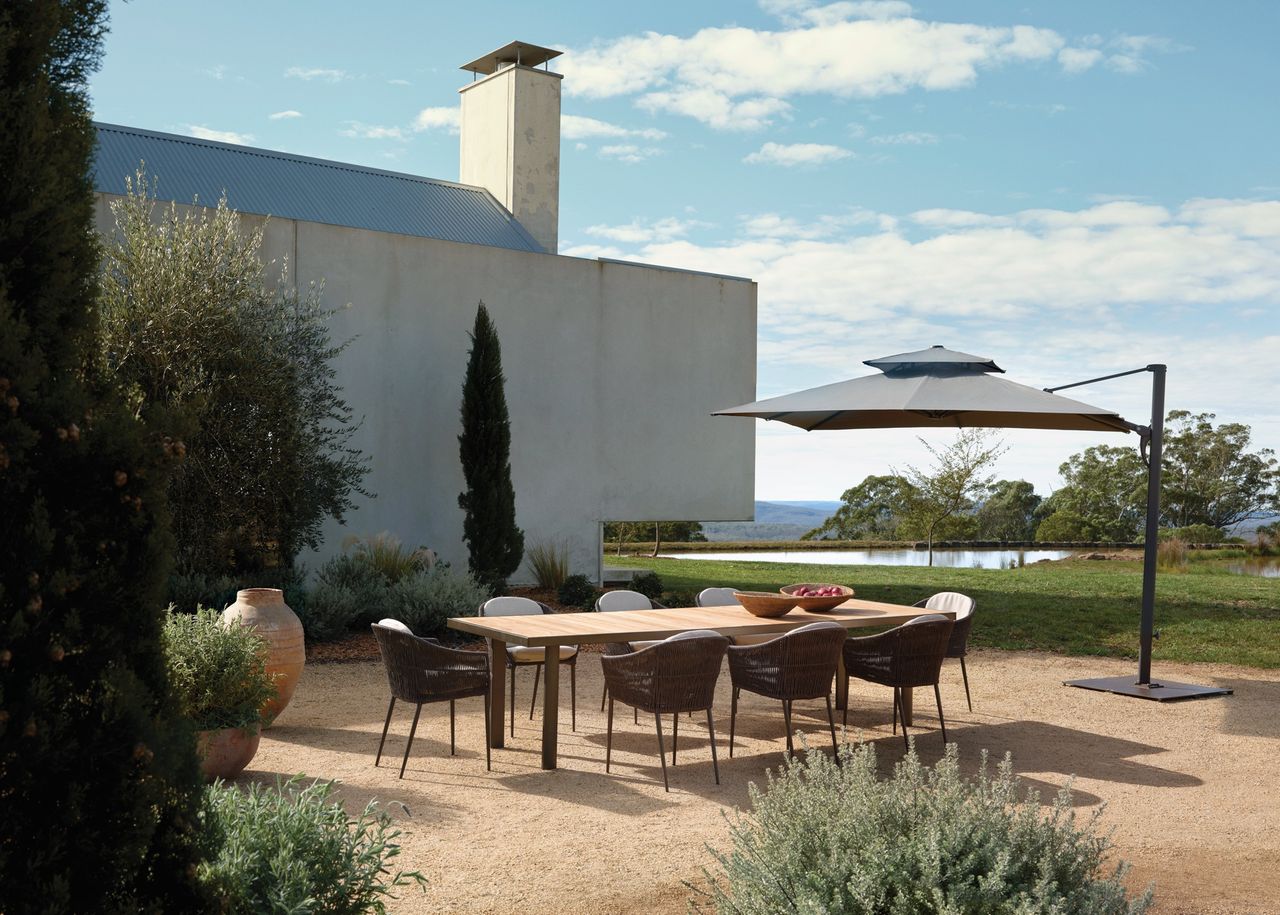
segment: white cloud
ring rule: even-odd
[[[1179,218],[1202,226],[1248,237],[1280,239],[1280,201],[1253,201],[1226,199],[1195,199],[1184,204],[1179,211]]]
[[[809,143],[785,144],[766,142],[759,150],[746,156],[743,161],[749,164],[769,164],[790,167],[823,164],[847,158],[853,155],[849,150],[834,145]]]
[[[883,19],[909,16],[913,10],[911,4],[902,0],[844,0],[824,5],[817,5],[811,0],[760,0],[759,6],[763,10],[789,24],[800,24],[804,23],[823,24],[852,19]]]
[[[223,64],[219,64],[205,70],[204,73],[212,79],[220,81],[224,79],[228,70],[227,66]]]
[[[301,112],[291,109],[275,112],[267,116],[269,120],[276,121],[300,118],[303,116]]]
[[[455,107],[429,107],[421,110],[416,117],[413,126],[414,131],[442,129],[454,134],[459,133],[460,117],[459,109]]]
[[[252,142],[254,138],[252,134],[215,129],[200,125],[188,125],[187,130],[190,135],[197,138],[239,145],[246,145]]]
[[[564,138],[573,140],[595,138],[609,138],[636,137],[653,141],[661,140],[667,138],[667,132],[654,128],[628,128],[593,118],[576,115],[561,115],[561,133]]]
[[[666,241],[685,236],[691,228],[706,226],[708,224],[694,220],[684,220],[673,217],[667,217],[647,222],[636,220],[624,225],[596,225],[588,227],[585,232],[590,235],[628,244],[636,244]]]
[[[1058,62],[1066,73],[1079,73],[1090,69],[1104,58],[1103,52],[1095,48],[1081,48],[1065,47],[1058,53]]]
[[[413,84],[409,81],[404,79],[400,79],[390,79],[386,81],[390,85],[405,87]]]
[[[895,134],[874,136],[870,138],[870,142],[883,145],[934,145],[940,140],[935,134],[927,132],[904,132]]]
[[[318,80],[332,83],[336,83],[351,78],[346,71],[340,69],[318,68],[306,68],[294,66],[287,69],[283,75],[287,78],[294,78],[306,81]]]
[[[753,98],[735,102],[727,93],[709,88],[691,88],[674,91],[650,93],[640,98],[637,104],[643,109],[653,112],[665,112],[685,115],[701,121],[716,129],[751,131],[770,125],[775,117],[786,114],[791,108],[790,104],[780,99],[770,98]]]
[[[347,126],[340,131],[341,135],[354,138],[380,140],[388,139],[397,140],[405,140],[405,134],[403,128],[396,126],[369,125],[354,121],[347,122]]]
[[[661,154],[662,150],[652,147],[643,147],[633,144],[603,145],[599,150],[599,155],[604,158],[612,158],[630,164],[638,163],[650,158]]]

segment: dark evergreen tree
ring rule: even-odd
[[[505,589],[507,579],[519,566],[523,556],[523,533],[515,521],[515,499],[510,466],[510,424],[504,389],[500,344],[487,310],[481,301],[476,316],[461,408],[463,432],[459,437],[461,460],[467,488],[459,497],[459,505],[464,511],[464,538],[468,546],[470,570],[480,582],[496,593]]]
[[[115,395],[95,388],[89,369],[97,348],[96,275],[99,255],[92,229],[93,205],[88,173],[94,142],[85,83],[100,54],[106,11],[104,0],[9,0],[0,6],[0,906],[6,913],[188,911],[199,907],[195,891],[197,772],[191,733],[174,716],[159,644],[161,591],[169,555],[163,495],[166,462],[178,458],[174,444],[150,440]]]

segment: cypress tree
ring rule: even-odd
[[[496,593],[505,589],[507,578],[518,568],[523,557],[523,533],[515,522],[515,499],[510,466],[510,424],[505,395],[499,338],[482,301],[477,310],[464,386],[461,411],[463,431],[459,437],[461,460],[467,488],[459,497],[459,505],[464,511],[464,539],[468,545],[470,570],[481,583]]]
[[[92,229],[93,203],[88,173],[94,142],[85,81],[97,62],[105,29],[105,0],[10,0],[0,7],[0,886],[0,906],[6,913],[188,911],[199,907],[195,889],[197,776],[192,734],[177,719],[168,691],[160,643],[160,601],[169,552],[163,494],[166,465],[181,454],[175,443],[150,440],[119,397],[95,382],[98,251]]]

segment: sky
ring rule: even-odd
[[[458,66],[514,39],[565,51],[551,66],[563,75],[560,254],[622,258],[753,278],[759,283],[758,397],[767,397],[872,372],[861,361],[938,344],[992,358],[1015,380],[1043,388],[1161,362],[1169,366],[1167,405],[1252,426],[1255,445],[1280,450],[1280,235],[1279,4],[1266,0],[1209,5],[1191,0],[909,3],[898,0],[466,4],[134,0],[112,4],[105,59],[91,86],[96,119],[453,180],[458,177],[457,89],[470,79]],[[759,422],[756,493],[759,499],[835,499],[866,476],[930,462],[915,430],[809,433]],[[1006,430],[998,476],[1031,480],[1044,495],[1061,483],[1056,469],[1069,455],[1095,444],[1136,444],[1133,436]],[[1151,414],[1148,375],[1076,389],[1070,395],[1145,423]],[[929,432],[925,441],[945,448],[953,436]]]

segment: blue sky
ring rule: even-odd
[[[1227,9],[1196,2],[959,3],[817,2],[588,4],[202,3],[135,0],[114,5],[105,61],[92,86],[96,117],[104,121],[213,138],[449,179],[458,175],[457,88],[467,81],[457,66],[515,38],[565,50],[552,67],[565,74],[560,253],[620,257],[753,277],[760,283],[759,396],[768,396],[867,372],[859,361],[938,343],[996,358],[1014,380],[1048,386],[1161,361],[1170,364],[1168,405],[1253,425],[1256,444],[1280,448],[1280,120],[1276,116],[1280,4],[1240,0]],[[758,437],[757,496],[768,499],[832,499],[865,476],[925,460],[913,431],[810,434],[762,424]],[[1106,439],[1075,433],[1008,432],[999,474],[1052,489],[1065,456]],[[1145,421],[1150,392],[1140,377],[1076,391],[1078,397]]]

